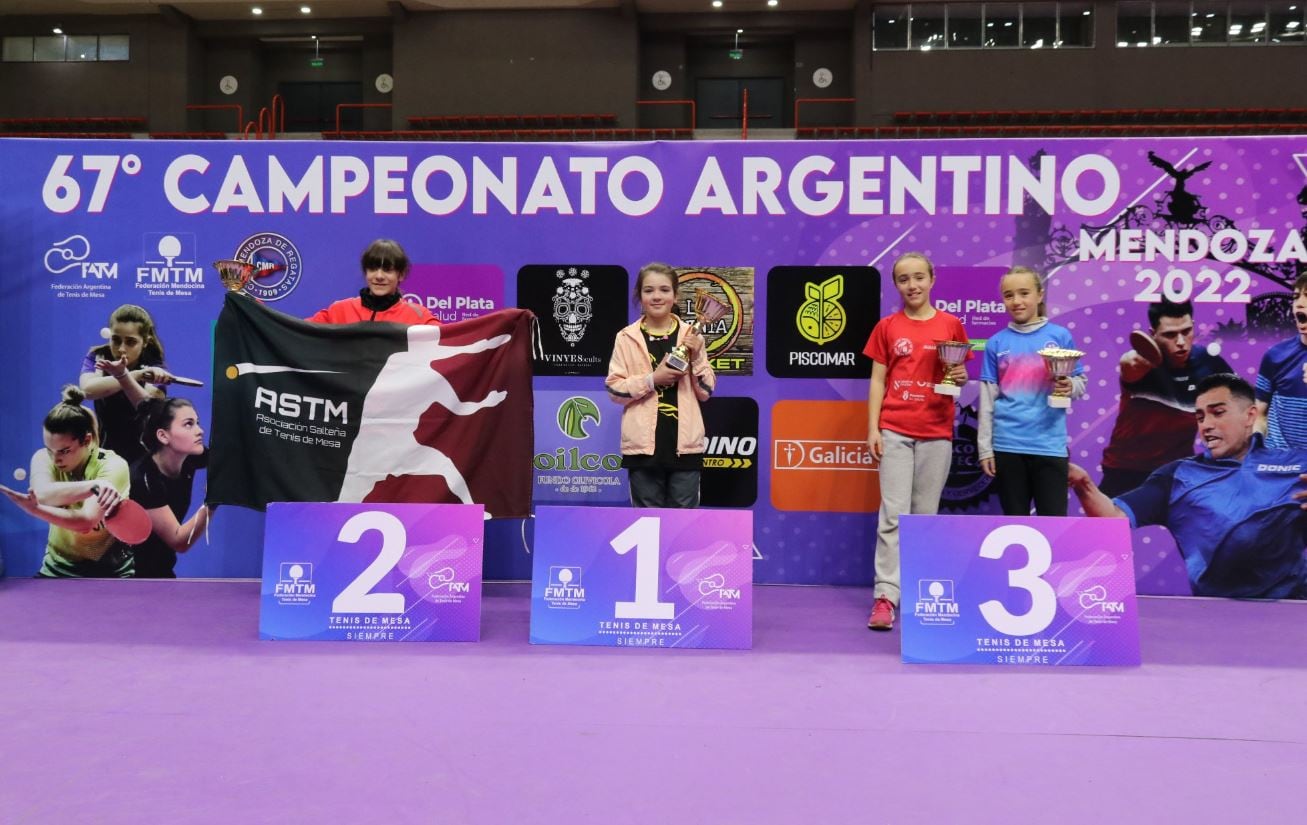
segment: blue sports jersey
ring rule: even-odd
[[[1257,400],[1268,404],[1266,444],[1278,449],[1295,448],[1307,448],[1307,379],[1304,374],[1304,367],[1307,363],[1307,348],[1297,336],[1272,346],[1262,358],[1257,375],[1255,389]]]
[[[1290,495],[1303,488],[1298,476],[1307,471],[1307,450],[1273,450],[1256,433],[1245,460],[1213,459],[1208,453],[1172,462],[1153,472],[1141,486],[1113,500],[1129,518],[1132,528],[1148,525],[1165,525],[1174,537],[1185,562],[1194,595],[1245,598],[1307,598],[1307,561],[1303,560],[1307,542],[1307,514]]]
[[[1066,408],[1051,408],[1046,401],[1053,389],[1053,382],[1039,351],[1046,348],[1075,349],[1071,334],[1065,327],[1052,323],[1047,323],[1032,331],[1024,332],[1008,327],[994,334],[986,343],[980,380],[998,385],[998,393],[994,403],[992,433],[993,448],[997,451],[1042,456],[1067,457]],[[1073,374],[1078,376],[1084,373],[1083,365],[1077,364]]]

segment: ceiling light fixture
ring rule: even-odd
[[[62,35],[64,30],[57,26],[52,29],[53,34]]]
[[[305,5],[300,7],[300,12],[303,14],[311,14],[312,10],[310,6]]]
[[[723,4],[722,0],[712,0],[711,4],[713,8],[722,8]]]
[[[251,13],[256,16],[259,16],[263,14],[263,8],[256,6],[251,8]]]
[[[777,7],[779,4],[779,0],[767,0],[767,5],[770,7]]]

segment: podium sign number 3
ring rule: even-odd
[[[1133,561],[1128,523],[1123,519],[1013,517],[912,515],[901,517],[902,655],[904,662],[1021,665],[1132,665],[1140,663]]]

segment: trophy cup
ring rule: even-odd
[[[1039,351],[1039,355],[1043,357],[1049,373],[1054,379],[1071,376],[1079,360],[1085,353],[1077,350],[1048,347]],[[1071,399],[1067,396],[1053,394],[1048,396],[1047,402],[1049,407],[1065,409],[1070,407]]]
[[[938,394],[956,397],[960,394],[961,387],[953,382],[949,374],[952,367],[960,365],[964,362],[970,349],[970,343],[965,341],[936,341],[937,356],[944,366],[944,376],[941,382],[934,385],[934,391]]]
[[[233,260],[218,260],[212,264],[219,272],[222,283],[225,289],[232,293],[240,292],[252,278],[254,273],[254,265],[248,262]]]
[[[730,305],[713,296],[705,288],[695,288],[695,318],[690,323],[689,332],[698,332],[704,324],[711,324],[725,317],[730,312]],[[678,371],[685,371],[689,366],[689,358],[687,348],[683,345],[676,345],[669,354],[667,358],[667,365]]]

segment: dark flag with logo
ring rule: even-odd
[[[207,501],[262,509],[270,501],[422,502],[481,503],[492,517],[526,517],[530,511],[532,460],[531,312],[517,308],[437,327],[366,323],[336,326],[313,324],[271,310],[245,296],[228,295],[215,332],[213,420]]]

